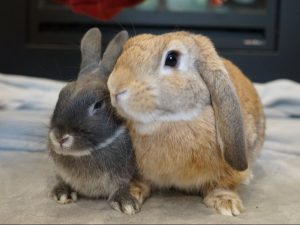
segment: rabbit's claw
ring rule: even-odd
[[[77,192],[74,191],[69,187],[63,184],[57,184],[53,189],[51,193],[51,195],[55,200],[57,203],[62,204],[68,204],[74,202],[76,202],[78,198]]]
[[[204,198],[204,203],[209,207],[213,208],[219,213],[223,215],[230,216],[236,216],[243,212],[244,208],[241,200],[237,193],[234,192],[229,190],[219,189],[215,189]]]
[[[121,192],[117,191],[108,201],[112,208],[123,213],[128,215],[132,215],[140,211],[141,207],[141,206],[137,199],[136,199],[128,192]]]

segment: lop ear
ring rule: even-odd
[[[203,36],[194,35],[199,51],[199,59],[196,64],[199,73],[207,86],[210,93],[213,108],[215,116],[217,136],[217,140],[226,161],[233,169],[240,171],[246,170],[248,167],[246,151],[245,134],[240,102],[234,86],[230,79],[230,77],[221,59],[216,52],[213,45],[209,39]]]
[[[101,33],[99,29],[97,28],[92,28],[86,32],[81,41],[81,63],[79,76],[82,72],[87,70],[90,68],[98,66],[99,63],[101,59]]]
[[[128,40],[128,32],[126,31],[121,31],[112,39],[106,49],[106,50],[103,55],[102,61],[100,65],[100,69],[101,73],[102,74],[106,77],[111,73],[118,58],[122,52],[124,43]]]

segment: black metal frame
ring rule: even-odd
[[[232,60],[241,67],[252,80],[262,82],[280,78],[287,78],[300,81],[300,68],[297,63],[300,52],[300,0],[269,0],[267,6],[267,13],[261,12],[254,14],[241,14],[233,12],[232,17],[222,14],[200,13],[202,15],[182,13],[174,19],[174,13],[158,12],[160,13],[143,12],[132,10],[124,11],[111,22],[100,22],[81,15],[77,15],[63,8],[41,5],[43,1],[33,0],[20,1],[16,0],[3,1],[0,11],[0,26],[1,30],[0,41],[0,72],[32,75],[64,80],[70,79],[77,73],[80,57],[78,45],[81,36],[90,26],[99,26],[104,34],[104,45],[110,40],[115,33],[124,28],[130,31],[132,35],[146,32],[159,33],[181,29],[204,33],[213,39],[221,55]],[[252,45],[251,36],[256,40],[260,38],[266,42],[257,45]],[[250,45],[240,41],[250,38]]]
[[[242,12],[233,10],[228,13],[213,13],[210,11],[196,12],[144,11],[129,9],[123,11],[111,21],[106,22],[98,21],[73,13],[66,8],[60,5],[53,5],[44,0],[30,0],[29,15],[30,32],[29,33],[29,43],[49,44],[54,43],[69,45],[71,43],[77,43],[80,36],[88,27],[95,26],[99,26],[104,32],[112,35],[123,27],[135,34],[146,33],[163,33],[175,30],[186,30],[207,35],[213,40],[218,49],[252,49],[273,50],[275,47],[275,39],[276,21],[278,0],[268,0],[266,6],[266,10],[257,10],[250,12],[246,10]],[[264,1],[256,1],[259,3]],[[105,37],[105,41],[109,40]]]

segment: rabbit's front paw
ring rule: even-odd
[[[142,205],[146,199],[150,196],[151,192],[151,187],[149,183],[142,181],[134,181],[130,183],[130,193],[134,198],[138,200],[139,204]]]
[[[53,189],[51,193],[51,195],[55,200],[57,203],[62,204],[68,204],[72,202],[76,202],[78,198],[77,192],[73,191],[71,188],[64,184],[57,184]]]
[[[207,195],[204,199],[204,203],[209,207],[213,208],[219,213],[223,215],[230,216],[236,216],[240,214],[240,213],[244,211],[244,208],[241,200],[237,193],[234,192],[229,190],[221,189],[215,189]]]
[[[140,211],[141,206],[140,205],[137,199],[136,199],[128,192],[121,191],[117,191],[112,197],[110,197],[108,201],[111,207],[116,210],[126,214],[128,215],[132,215]]]

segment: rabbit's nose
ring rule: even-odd
[[[125,90],[118,92],[115,96],[117,102],[118,98],[119,97],[127,92],[127,90]]]
[[[63,137],[63,138],[59,140],[59,142],[61,145],[65,143],[69,138],[70,137],[67,136]]]
[[[69,147],[71,146],[73,141],[72,140],[72,136],[71,136],[67,134],[65,135],[59,140],[58,141],[61,147]]]
[[[123,90],[115,94],[112,94],[112,105],[115,106],[116,106],[116,105],[118,102],[119,98],[127,92],[127,90]]]

